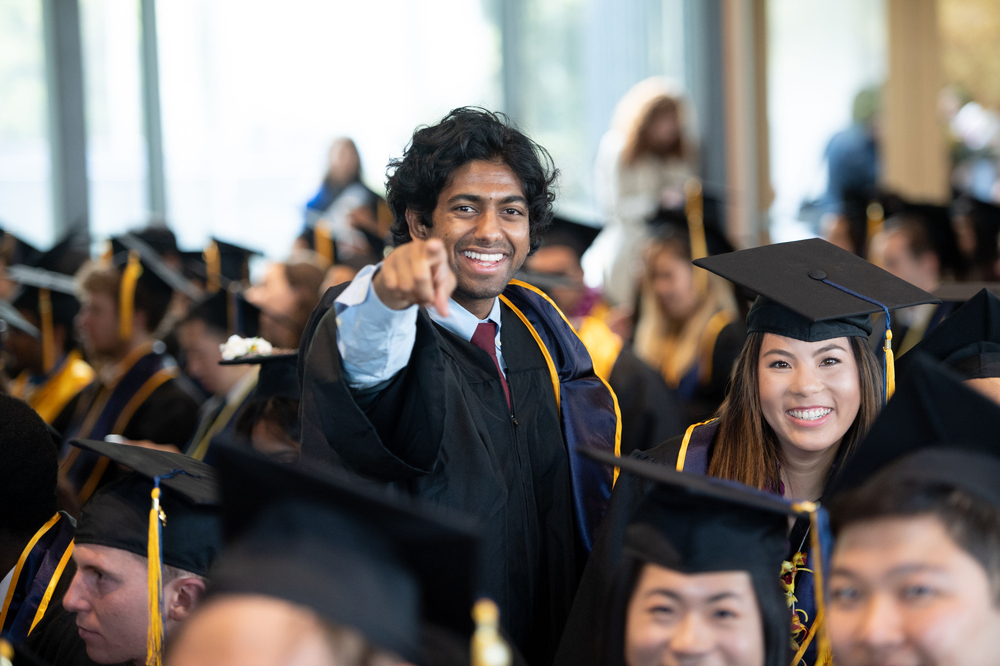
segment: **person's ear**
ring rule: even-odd
[[[206,582],[200,578],[188,576],[182,576],[164,586],[165,612],[165,620],[180,622],[186,619],[197,607],[206,590]]]
[[[407,208],[405,212],[405,216],[408,228],[411,238],[425,240],[428,238],[428,227],[422,222],[422,216],[411,208]]]

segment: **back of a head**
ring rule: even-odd
[[[58,461],[56,446],[42,418],[22,400],[0,394],[0,469],[3,473],[3,480],[0,484],[0,529],[17,533],[34,532],[56,512],[56,492]]]

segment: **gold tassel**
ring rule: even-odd
[[[866,212],[867,223],[866,228],[866,237],[867,243],[871,241],[873,237],[883,229],[884,213],[884,209],[876,200],[867,205]]]
[[[505,640],[501,637],[498,626],[499,622],[499,610],[496,604],[492,600],[484,598],[477,601],[474,606],[472,613],[476,626],[471,643],[471,666],[510,666],[512,659],[511,651]]]
[[[314,244],[315,250],[318,254],[326,259],[331,265],[335,263],[335,256],[334,245],[331,233],[328,224],[325,220],[320,220],[314,227]]]
[[[810,520],[810,548],[812,555],[812,570],[814,578],[814,590],[816,605],[816,611],[813,622],[806,638],[800,646],[792,661],[790,666],[798,666],[813,639],[818,637],[815,666],[830,666],[832,662],[832,649],[825,620],[826,609],[825,605],[822,551],[818,518],[819,507],[815,502],[803,501],[793,505],[794,510],[808,513]]]
[[[162,570],[160,558],[160,522],[162,518],[162,513],[159,502],[161,488],[154,486],[151,494],[152,500],[152,505],[149,516],[148,543],[147,555],[148,559],[148,569],[149,621],[147,639],[147,666],[161,666],[164,635],[162,612]]]
[[[119,292],[119,316],[120,320],[119,337],[123,340],[130,340],[132,336],[132,322],[134,311],[134,299],[137,282],[143,271],[140,259],[140,253],[136,250],[129,250],[128,263],[123,272]]]
[[[206,264],[206,276],[207,278],[206,291],[210,293],[216,293],[221,287],[221,254],[216,243],[213,239],[206,247],[202,254]]]
[[[685,211],[687,220],[692,261],[707,257],[707,244],[703,216],[703,193],[700,181],[696,178],[689,178],[684,185],[686,200]],[[703,270],[695,270],[693,274],[698,295],[704,295],[707,290],[708,273]]]
[[[56,356],[53,325],[53,317],[51,295],[49,290],[45,288],[39,288],[39,310],[41,327],[43,367],[46,375],[54,369],[56,360]]]
[[[895,389],[895,381],[894,356],[891,345],[892,335],[891,329],[887,328],[885,334],[884,352],[885,358],[885,400],[888,401],[894,393]]]

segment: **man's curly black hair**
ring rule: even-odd
[[[471,161],[479,160],[504,162],[518,177],[529,207],[530,250],[534,251],[540,246],[543,234],[550,225],[553,217],[554,187],[558,172],[548,152],[516,128],[507,116],[476,107],[465,107],[452,110],[438,125],[418,127],[401,158],[389,162],[386,199],[394,217],[390,230],[396,246],[409,242],[411,238],[405,215],[407,207],[417,212],[425,226],[432,227],[432,214],[441,192],[447,185],[454,171]]]

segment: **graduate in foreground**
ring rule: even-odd
[[[983,666],[1000,662],[1000,441],[1000,408],[960,381],[962,377],[920,355],[911,359],[897,396],[889,403],[861,449],[834,484],[838,494],[830,508],[836,540],[832,558],[829,594],[829,630],[837,665],[864,666],[889,663],[899,664]]]

